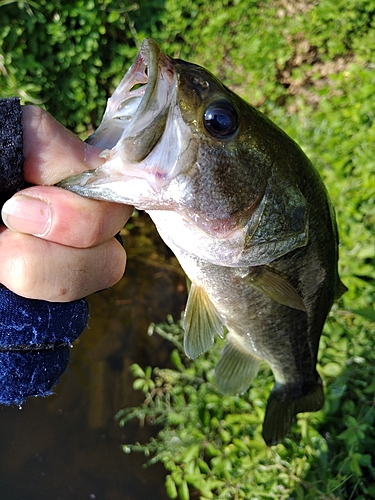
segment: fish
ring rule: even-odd
[[[320,335],[333,302],[345,289],[338,275],[338,236],[335,214],[326,189],[319,174],[302,150],[288,135],[257,109],[243,100],[203,67],[167,56],[153,39],[145,39],[141,44],[138,55],[109,100],[101,124],[86,142],[101,148],[105,161],[100,167],[63,180],[58,186],[90,198],[132,205],[149,214],[162,238],[175,254],[191,283],[183,320],[185,353],[192,360],[212,347],[216,335],[225,336],[225,343],[215,369],[215,379],[218,390],[225,394],[245,394],[264,360],[270,367],[276,380],[267,401],[262,434],[267,445],[271,446],[284,441],[299,412],[313,412],[322,409],[324,401],[323,383],[316,369]]]

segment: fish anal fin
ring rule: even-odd
[[[283,441],[289,431],[291,426],[295,420],[296,414],[303,412],[311,412],[320,410],[323,406],[324,402],[324,395],[322,383],[319,378],[317,384],[310,389],[306,394],[299,397],[293,397],[293,395],[283,384],[276,384],[269,397],[267,405],[265,417],[263,425],[263,438],[268,446],[273,446]]]
[[[185,331],[184,342],[185,353],[189,358],[194,359],[211,347],[214,341],[215,332],[223,337],[223,323],[221,318],[215,307],[212,303],[204,289],[193,283],[192,282],[184,315],[183,326]]]
[[[277,302],[295,309],[306,311],[305,306],[300,296],[294,286],[289,281],[289,280],[274,270],[268,267],[262,267],[252,267],[249,271],[243,278],[249,285],[265,294],[267,296]]]
[[[221,353],[221,356],[215,368],[215,379],[218,390],[224,394],[236,394],[245,392],[247,390],[258,371],[261,361],[261,359],[253,355],[240,344],[236,339],[233,333],[229,332],[226,338],[226,343]]]

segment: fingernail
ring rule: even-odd
[[[51,226],[51,210],[49,204],[42,200],[21,195],[15,195],[3,205],[2,213],[3,221],[9,228],[19,232],[30,234],[41,237],[46,235],[49,231]]]

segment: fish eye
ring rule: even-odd
[[[223,101],[217,101],[210,104],[205,111],[204,116],[204,125],[207,131],[214,137],[220,139],[224,139],[232,137],[238,129],[239,125],[239,114],[229,101]]]

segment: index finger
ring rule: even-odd
[[[53,185],[65,178],[79,173],[85,170],[96,168],[102,164],[104,160],[99,157],[101,150],[82,141],[58,122],[48,113],[39,107],[30,105],[22,107],[22,119],[24,142],[23,152],[25,157],[24,168],[25,180],[31,184],[44,185]]]

